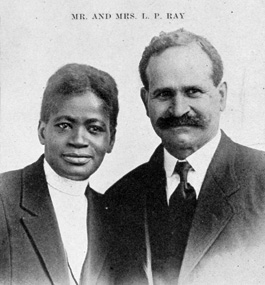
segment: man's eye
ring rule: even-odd
[[[70,124],[66,123],[61,123],[56,126],[58,127],[62,130],[66,130],[71,128]]]
[[[202,91],[196,88],[194,88],[186,90],[186,95],[190,97],[195,97],[201,94],[202,92]]]
[[[172,92],[168,91],[162,91],[156,94],[156,96],[157,98],[164,99],[170,98],[172,96]]]

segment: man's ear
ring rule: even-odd
[[[227,94],[227,84],[226,82],[222,82],[219,87],[220,101],[220,111],[224,111],[226,106]]]
[[[149,93],[143,86],[140,91],[141,98],[144,104],[146,111],[147,116],[149,117],[148,106],[148,98],[149,94],[147,93]]]
[[[109,145],[107,149],[107,153],[111,153],[115,142],[116,133],[116,129],[114,130],[112,130],[111,133],[110,141]]]
[[[47,124],[44,122],[40,120],[39,122],[38,129],[38,136],[39,140],[42,145],[45,145],[45,132]]]

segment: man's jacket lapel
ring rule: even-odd
[[[239,185],[237,182],[234,169],[234,160],[236,151],[235,146],[223,133],[222,138],[208,169],[198,198],[198,202],[191,229],[180,273],[180,284],[192,271],[204,256],[209,248],[214,245],[215,241],[234,215],[233,203],[231,203],[230,196],[234,193],[239,190]]]
[[[56,284],[69,284],[67,260],[60,234],[54,210],[48,189],[43,168],[43,156],[34,164],[26,168],[23,172],[23,178],[21,206],[25,211],[25,215],[22,217],[22,221],[28,236],[32,243],[32,244],[40,258],[44,267],[53,283]]]

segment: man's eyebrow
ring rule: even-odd
[[[163,88],[158,88],[153,91],[152,94],[156,95],[156,94],[167,91],[174,92],[173,88],[167,87],[161,87]]]
[[[201,85],[195,84],[190,84],[192,85],[187,85],[182,87],[182,90],[195,89],[205,89],[205,87]]]

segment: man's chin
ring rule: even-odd
[[[180,128],[175,128],[172,130],[171,128],[170,132],[164,134],[161,138],[165,145],[171,145],[172,147],[179,148],[188,148],[193,144],[196,139],[197,136],[196,136],[193,131],[192,133],[187,129],[191,127],[182,127]]]

